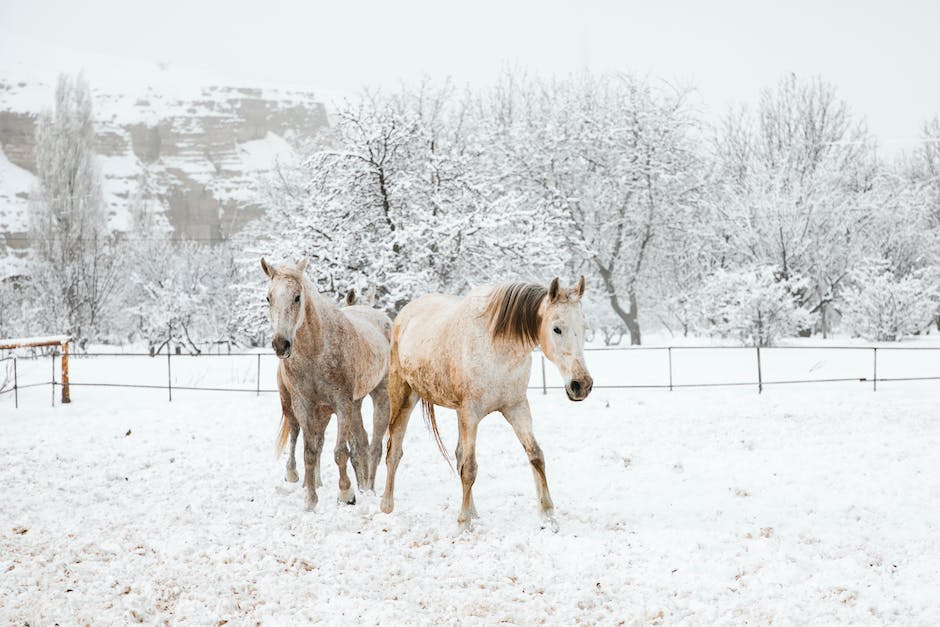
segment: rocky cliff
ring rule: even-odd
[[[194,88],[183,97],[149,87],[137,94],[104,93],[93,89],[98,151],[110,224],[114,230],[127,230],[132,205],[145,203],[166,217],[172,237],[216,241],[238,230],[263,211],[254,198],[253,188],[259,173],[271,168],[278,159],[288,157],[292,140],[310,136],[327,123],[325,108],[310,92],[211,86]],[[52,84],[0,81],[0,249],[23,250],[27,245],[28,193],[35,184],[35,125],[38,112],[52,105]]]

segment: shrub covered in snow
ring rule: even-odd
[[[770,346],[779,338],[794,335],[811,324],[812,318],[810,313],[798,305],[796,294],[803,288],[803,280],[791,276],[788,280],[780,277],[771,266],[756,266],[735,271],[719,270],[706,279],[698,295],[700,310],[699,327],[703,332],[729,338],[735,338],[748,345]]]
[[[904,336],[921,332],[931,325],[940,306],[940,273],[933,269],[923,269],[913,270],[899,277],[889,268],[887,262],[872,259],[853,271],[851,285],[845,289],[843,296],[843,324],[853,335],[876,341],[898,341]]]

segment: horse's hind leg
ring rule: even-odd
[[[536,440],[532,428],[531,410],[526,399],[517,404],[500,411],[509,422],[528,456],[532,469],[535,481],[541,514],[546,523],[553,531],[557,531],[558,527],[554,517],[554,508],[547,483],[543,453]]]
[[[472,488],[477,475],[477,466],[475,452],[475,447],[478,425],[480,420],[468,407],[463,407],[458,410],[459,436],[457,465],[462,485],[462,501],[461,508],[458,518],[458,524],[461,530],[469,529],[471,518],[477,517],[472,495]]]
[[[363,487],[368,475],[368,437],[362,425],[361,414],[361,400],[347,403],[337,408],[338,424],[338,435],[336,445],[334,449],[334,457],[339,473],[339,501],[349,504],[355,504],[356,499],[347,470],[347,463],[351,459],[358,486]]]
[[[460,465],[463,453],[462,447],[460,443],[460,439],[458,437],[458,443],[455,452],[455,459],[457,460],[458,468],[458,474],[460,470]],[[479,515],[475,506],[475,504],[471,492],[470,501],[470,519],[478,519]]]
[[[388,425],[389,436],[386,455],[387,472],[385,489],[380,505],[381,511],[389,513],[394,509],[394,486],[397,469],[403,454],[403,440],[410,416],[419,398],[399,374],[393,363],[393,367],[389,370],[388,385],[388,392],[390,411],[390,419]]]
[[[387,376],[370,394],[373,402],[373,432],[369,450],[370,474],[368,482],[364,489],[374,490],[375,475],[382,456],[383,440],[389,424],[390,416]]]

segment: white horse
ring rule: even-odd
[[[402,442],[411,412],[420,399],[443,454],[444,450],[437,428],[433,406],[438,405],[458,410],[459,440],[455,454],[464,493],[458,523],[465,530],[476,513],[471,491],[477,474],[475,450],[479,420],[491,412],[500,411],[512,427],[527,454],[533,470],[541,513],[549,526],[558,530],[547,482],[543,455],[532,431],[532,418],[526,394],[531,368],[531,352],[537,345],[558,368],[566,383],[566,393],[572,401],[584,400],[594,384],[585,364],[583,352],[585,325],[581,304],[585,284],[583,276],[572,289],[561,288],[556,277],[548,287],[517,282],[475,289],[464,298],[430,293],[406,305],[393,323],[389,372],[390,415],[386,486],[380,507],[384,513],[393,511],[395,474],[402,455]]]

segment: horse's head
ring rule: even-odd
[[[561,288],[557,277],[551,281],[545,298],[542,305],[539,339],[542,350],[546,357],[556,365],[565,381],[565,389],[570,401],[583,401],[592,390],[593,380],[588,371],[584,357],[585,321],[581,306],[581,301],[586,285],[582,275],[574,288]]]
[[[277,356],[283,359],[290,357],[296,332],[304,322],[304,316],[306,299],[304,273],[308,261],[304,257],[296,265],[284,264],[277,267],[261,258],[261,267],[270,280],[267,296],[269,307],[269,315],[274,328],[273,347]]]

